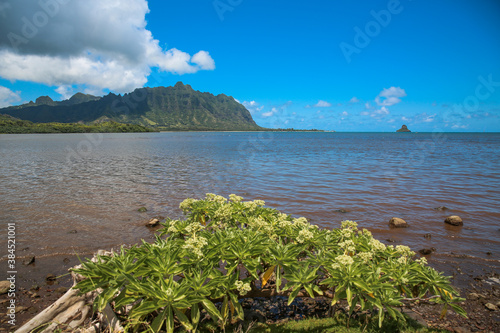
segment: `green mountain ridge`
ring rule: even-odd
[[[27,120],[23,120],[7,115],[0,114],[0,134],[23,134],[46,133],[119,133],[142,132],[153,132],[154,130],[150,127],[134,124],[123,124],[113,121],[94,122],[93,124],[87,125],[80,123],[59,123],[55,122],[45,123],[34,123]]]
[[[191,86],[178,82],[174,87],[139,88],[122,96],[111,93],[102,97],[87,95],[80,93],[76,94],[68,100],[57,102],[46,96],[39,97],[35,103],[31,102],[27,104],[0,109],[0,113],[36,123],[47,123],[51,122],[66,123],[98,123],[104,121],[113,121],[126,124],[134,124],[152,127],[161,130],[263,130],[254,121],[249,111],[232,97],[222,94],[216,96],[210,93],[193,90]]]

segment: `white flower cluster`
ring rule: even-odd
[[[206,239],[203,237],[191,237],[193,238],[188,238],[182,248],[193,252],[199,258],[203,257],[202,248],[206,245],[208,244]]]
[[[304,217],[301,217],[293,219],[293,222],[296,227],[301,227],[299,228],[307,227],[309,224],[306,218]]]
[[[366,229],[362,229],[362,233],[363,235],[368,237],[372,237],[372,233],[368,230]]]
[[[232,206],[229,204],[222,204],[214,213],[214,214],[212,217],[213,220],[222,220],[220,221],[228,220],[232,217],[233,213]]]
[[[348,239],[348,240],[338,243],[339,247],[340,247],[346,251],[347,252],[354,252],[356,249],[354,242],[352,240]]]
[[[287,214],[279,213],[277,220],[277,223],[278,227],[283,229],[291,226],[292,224],[292,222],[288,220],[288,216]]]
[[[415,254],[415,252],[411,251],[411,249],[407,246],[401,245],[397,245],[395,248],[398,254],[404,255],[402,256],[413,257]]]
[[[195,202],[199,201],[191,198],[188,198],[186,199],[180,203],[179,207],[185,212],[189,211],[191,209],[191,205]]]
[[[242,281],[236,281],[235,284],[236,287],[241,296],[243,296],[247,294],[251,289],[250,283],[245,283]]]
[[[359,252],[357,255],[365,264],[369,263],[372,259],[373,257],[373,253],[371,252]]]
[[[265,205],[265,202],[261,200],[256,200],[252,201],[249,201],[243,202],[244,207],[250,210],[251,211],[253,211],[259,207],[261,207]]]
[[[342,229],[340,230],[340,234],[344,239],[347,238],[351,238],[353,234],[353,231],[350,229]]]
[[[243,197],[235,195],[236,194],[230,194],[229,197],[230,201],[237,203],[241,202],[243,199]]]
[[[204,229],[204,226],[197,222],[195,222],[190,224],[184,229],[186,234],[194,234],[203,229]]]
[[[207,193],[205,198],[206,200],[216,202],[223,203],[227,202],[227,199],[225,197],[211,193]]]
[[[305,241],[313,238],[314,236],[312,232],[308,229],[304,228],[299,233],[296,240],[300,243],[304,243]]]
[[[353,258],[351,256],[345,255],[340,255],[335,258],[336,263],[337,263],[342,266],[349,266],[353,264],[354,262]]]
[[[265,220],[260,216],[259,216],[255,218],[250,218],[248,219],[248,223],[251,227],[261,231],[270,235],[273,231],[272,225]]]
[[[400,257],[396,260],[398,264],[403,265],[405,265],[407,262],[407,258],[406,256],[402,256]]]
[[[369,244],[371,247],[373,251],[384,251],[386,250],[386,246],[384,244],[377,240],[373,238],[371,240],[370,238]]]
[[[169,226],[167,230],[168,233],[174,233],[178,232],[176,225],[178,221],[179,222],[178,220],[172,220],[169,222]]]
[[[421,259],[417,259],[414,261],[420,264],[420,265],[424,266],[428,263],[426,258],[424,257],[419,258]]]
[[[167,298],[168,297],[172,297],[174,293],[173,292],[172,288],[168,288],[166,291]]]
[[[355,231],[357,230],[357,226],[358,224],[354,221],[348,220],[344,220],[346,221],[342,221],[341,224],[342,229],[351,229]]]

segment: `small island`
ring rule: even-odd
[[[395,132],[411,132],[407,127],[406,125],[402,125],[402,127],[398,130]]]

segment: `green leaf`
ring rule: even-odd
[[[190,321],[186,315],[181,311],[175,307],[173,307],[175,314],[180,322],[188,331],[193,329],[193,327]]]
[[[202,301],[202,305],[209,314],[214,321],[216,321],[216,319],[218,319],[222,320],[222,317],[220,313],[215,306],[211,301],[207,299],[203,299]]]
[[[160,331],[165,320],[167,316],[167,314],[170,309],[167,307],[155,318],[151,326],[151,328],[155,333]]]
[[[173,333],[174,331],[174,319],[172,310],[171,306],[167,306],[167,314],[166,323],[167,333]]]
[[[200,319],[200,315],[199,306],[198,304],[194,304],[191,308],[191,320],[192,322],[194,327],[196,327],[198,324]]]

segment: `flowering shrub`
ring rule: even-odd
[[[113,305],[116,312],[126,318],[128,327],[133,331],[142,330],[173,332],[176,321],[192,332],[197,330],[203,308],[223,329],[230,321],[243,319],[243,311],[238,298],[280,295],[288,296],[289,305],[297,296],[329,297],[333,305],[342,300],[347,300],[350,316],[356,307],[361,311],[369,311],[381,326],[387,314],[395,320],[406,320],[397,308],[407,301],[424,300],[443,304],[443,316],[449,307],[461,315],[467,315],[458,304],[462,300],[451,286],[448,278],[426,265],[425,258],[413,260],[415,253],[405,246],[387,246],[372,237],[368,229],[359,230],[354,221],[343,221],[340,229],[328,230],[312,225],[304,218],[293,218],[274,209],[264,207],[264,201],[244,201],[240,196],[230,195],[229,199],[213,194],[207,194],[204,200],[187,199],[179,205],[186,215],[186,220],[165,220],[154,243],[144,243],[121,251],[110,257],[99,257],[97,263],[86,261],[76,272],[87,278],[75,286],[84,293],[100,288],[104,291],[95,300],[95,309],[101,312],[108,302]]]

